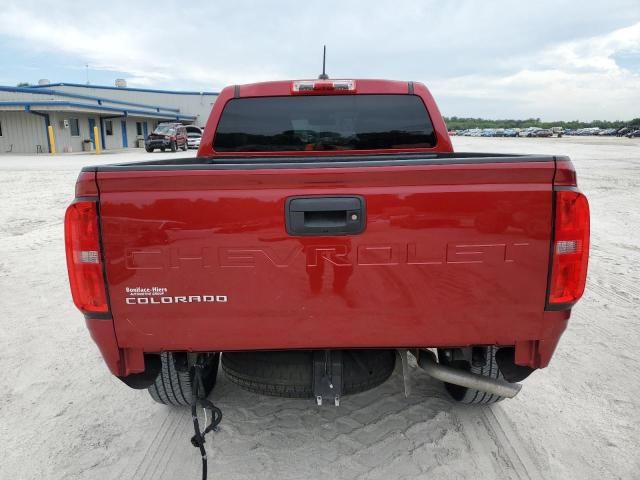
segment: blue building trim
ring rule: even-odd
[[[135,107],[146,108],[158,111],[180,112],[180,110],[176,108],[129,102],[88,95],[79,94],[43,88],[35,90],[30,87],[18,87],[0,86],[0,91],[16,93],[25,93],[35,95],[55,95],[63,97],[84,99],[87,100],[95,100],[100,106],[104,102],[106,102],[118,105],[126,105]]]
[[[163,90],[129,87],[122,87],[80,84],[72,83],[61,83],[55,83],[44,85],[35,85],[23,88],[36,89],[40,89],[49,87],[62,86],[103,89],[110,90],[123,90],[144,92],[169,94],[190,95],[219,95],[219,92],[204,91],[200,92],[196,91],[183,91]]]
[[[101,142],[102,148],[106,150],[105,131],[105,127],[104,122],[105,118],[101,116],[99,118],[100,130]]]
[[[126,119],[122,119],[121,122],[122,148],[128,148],[128,141],[127,124]]]
[[[54,106],[72,107],[114,112],[120,112],[124,116],[134,114],[142,116],[148,116],[169,119],[193,121],[196,120],[196,116],[168,112],[166,113],[153,112],[135,109],[120,108],[74,102],[48,101],[0,101],[0,107],[5,106],[37,107]]]

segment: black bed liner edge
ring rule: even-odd
[[[513,163],[542,162],[554,162],[554,156],[550,155],[503,154],[485,153],[466,153],[414,154],[390,155],[360,155],[323,157],[313,156],[289,157],[254,157],[250,156],[242,157],[217,157],[187,158],[89,166],[83,168],[82,172],[158,171],[187,170],[243,170],[293,168],[312,168],[369,167],[427,165],[460,164]]]

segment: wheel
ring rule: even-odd
[[[161,152],[165,152],[165,147],[161,147],[160,150],[161,148]]]
[[[176,152],[177,150],[177,145],[175,141],[171,143],[171,150],[172,152]]]
[[[161,363],[161,370],[153,385],[147,389],[152,399],[159,403],[172,406],[190,406],[192,399],[192,383],[193,377],[190,369],[186,368],[186,363],[181,369],[179,365],[180,361],[173,353],[167,352],[160,353]],[[207,396],[215,386],[218,369],[220,355],[217,353],[206,354],[205,365],[202,374],[203,385]]]
[[[476,367],[471,365],[465,361],[458,361],[448,362],[442,350],[438,349],[439,362],[443,364],[469,371],[473,373],[496,379],[504,379],[496,361],[495,356],[498,349],[494,345],[487,348],[487,360],[485,365],[481,367]],[[481,391],[447,383],[444,383],[446,389],[451,398],[460,403],[467,404],[484,405],[496,403],[504,399],[504,397]]]
[[[261,352],[235,352],[222,354],[222,369],[229,380],[246,390],[266,395],[294,398],[313,398],[313,352],[308,350],[302,351],[291,351]],[[361,392],[379,385],[388,379],[395,367],[395,350],[343,350],[342,354],[343,364],[343,395]]]
[[[185,142],[183,145],[183,149],[182,147],[183,151],[185,151],[185,153],[188,149],[188,145],[186,141]]]
[[[154,149],[149,147],[145,147],[145,149],[148,153],[152,153],[154,150]]]

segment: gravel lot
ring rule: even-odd
[[[413,367],[413,394],[407,399],[401,392],[401,376],[397,372],[387,383],[370,392],[346,398],[340,408],[315,408],[311,402],[261,397],[240,390],[221,376],[212,397],[225,414],[220,432],[206,444],[210,455],[210,478],[368,478],[597,479],[640,478],[640,324],[637,313],[640,302],[640,141],[615,138],[516,139],[453,137],[457,151],[480,151],[570,154],[577,168],[580,186],[589,196],[592,213],[592,244],[589,282],[584,300],[575,308],[571,323],[549,368],[533,374],[518,397],[491,408],[462,408],[449,402],[441,386]],[[199,457],[189,442],[191,431],[190,413],[154,404],[145,392],[129,390],[108,372],[79,315],[71,303],[67,283],[63,244],[63,211],[72,199],[76,177],[81,165],[177,156],[172,154],[128,152],[94,155],[40,156],[0,156],[0,444],[3,450],[0,477],[8,479],[199,479]]]

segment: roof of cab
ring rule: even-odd
[[[293,82],[326,81],[315,79],[301,79],[297,80],[290,80],[263,82],[231,86],[224,89],[234,89],[234,97],[284,96],[291,95]],[[392,80],[374,79],[347,79],[355,81],[355,91],[349,93],[356,94],[412,94],[414,82]],[[344,77],[333,79],[327,81],[348,80]]]

